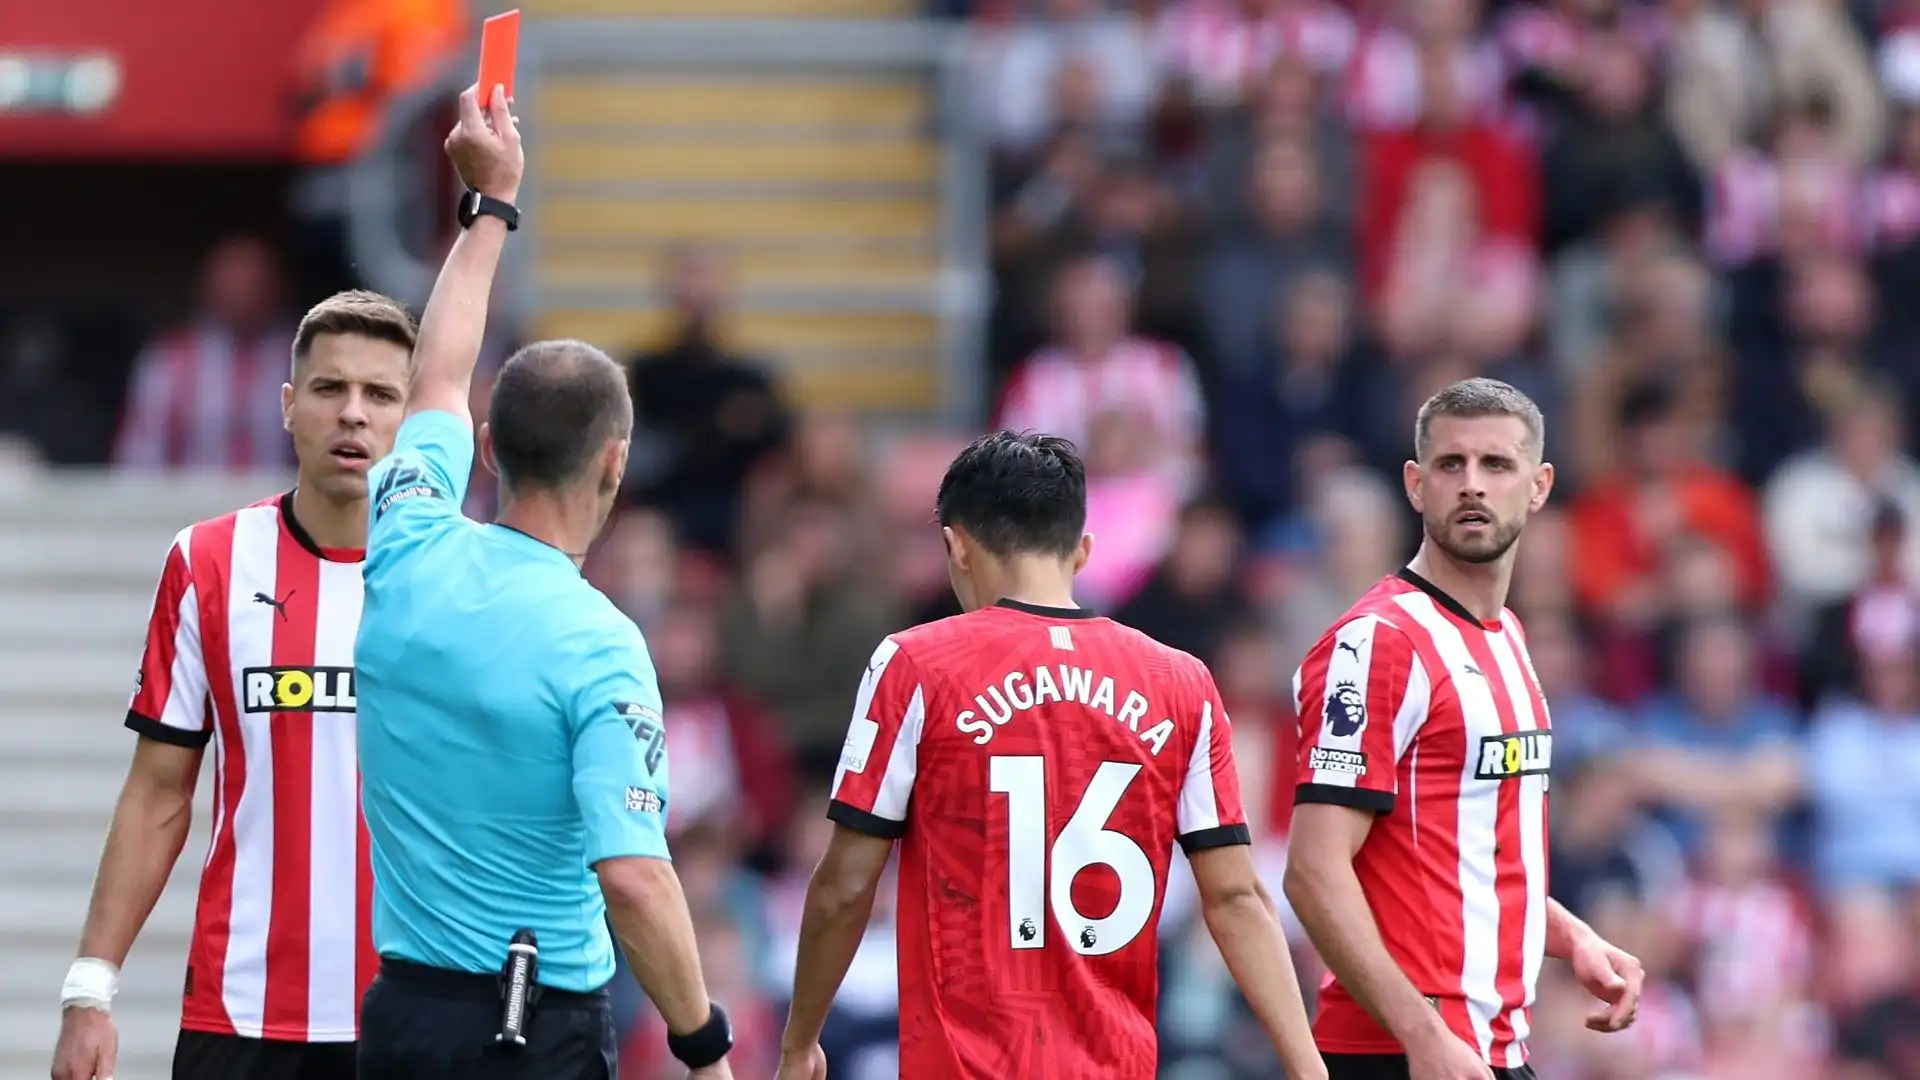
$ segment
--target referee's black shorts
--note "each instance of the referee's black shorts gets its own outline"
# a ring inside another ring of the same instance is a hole
[[[363,998],[358,1059],[358,1080],[613,1080],[617,1075],[616,1040],[609,995],[603,990],[583,994],[544,988],[524,1024],[525,1045],[511,1052],[495,1044],[503,1010],[498,977],[454,971],[383,958],[380,971]]]
[[[1323,1053],[1322,1057],[1328,1067],[1328,1080],[1410,1080],[1409,1060],[1403,1055],[1385,1054],[1343,1054]],[[1511,1069],[1495,1067],[1491,1070],[1497,1080],[1536,1080],[1535,1074],[1529,1065]]]
[[[172,1064],[171,1080],[356,1080],[356,1045],[350,1042],[312,1043],[272,1040],[185,1030],[181,1031]]]

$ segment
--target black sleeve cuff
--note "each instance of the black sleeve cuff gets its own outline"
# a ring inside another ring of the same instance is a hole
[[[1247,845],[1251,843],[1250,828],[1245,824],[1234,824],[1199,830],[1179,836],[1178,840],[1184,852],[1188,854],[1211,849],[1236,845]]]
[[[877,838],[896,840],[901,838],[905,831],[905,822],[887,819],[838,800],[830,802],[828,818],[835,823]]]
[[[1319,803],[1344,806],[1379,814],[1391,813],[1395,805],[1394,793],[1371,789],[1305,782],[1296,788],[1295,804]]]
[[[199,749],[205,747],[211,738],[212,731],[189,731],[168,725],[130,709],[126,716],[124,725],[142,737],[190,749]]]

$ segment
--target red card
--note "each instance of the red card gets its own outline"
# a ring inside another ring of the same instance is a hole
[[[514,82],[517,58],[517,46],[521,13],[518,8],[484,19],[481,41],[478,87],[479,103],[483,111],[488,107],[495,86],[503,86],[508,100],[514,97]]]

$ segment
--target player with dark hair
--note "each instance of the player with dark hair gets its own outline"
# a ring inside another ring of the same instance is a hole
[[[1322,992],[1315,1030],[1333,1080],[1529,1080],[1526,1046],[1536,982],[1544,957],[1566,958],[1584,986],[1607,1004],[1587,1021],[1594,1030],[1616,1031],[1632,1023],[1642,980],[1641,966],[1547,896],[1547,779],[1552,757],[1552,727],[1518,619],[1504,607],[1520,533],[1553,489],[1553,466],[1543,460],[1544,422],[1536,404],[1508,384],[1477,377],[1445,387],[1420,409],[1414,431],[1415,458],[1404,465],[1405,494],[1424,522],[1424,541],[1407,567],[1373,587],[1314,645],[1295,677],[1295,703],[1302,725],[1285,892],[1333,976]]]
[[[1253,867],[1226,715],[1209,671],[1198,661],[1073,604],[1072,579],[1088,560],[1085,469],[1070,445],[1056,438],[1000,432],[977,439],[952,462],[936,500],[955,594],[966,613],[890,636],[879,645],[862,680],[834,786],[830,817],[839,825],[808,889],[779,1080],[822,1080],[827,1066],[818,1043],[827,1012],[864,932],[882,872],[899,840],[900,1075],[919,1080],[1148,1080],[1156,1074],[1157,926],[1175,840],[1187,851],[1207,922],[1232,972],[1295,1080],[1324,1078],[1278,919]]]
[[[292,491],[187,528],[176,537],[161,576],[126,726],[140,735],[103,852],[78,952],[62,993],[64,1015],[52,1071],[53,1080],[105,1080],[114,1073],[117,1039],[110,1015],[120,968],[168,880],[188,836],[193,796],[208,744],[215,748],[215,826],[201,879],[172,1074],[175,1080],[352,1079],[359,1003],[375,969],[369,930],[371,879],[358,803],[353,648],[362,605],[362,556],[367,528],[369,471],[392,447],[403,415],[415,326],[404,306],[380,294],[341,293],[314,306],[299,323],[281,406],[299,469]]]

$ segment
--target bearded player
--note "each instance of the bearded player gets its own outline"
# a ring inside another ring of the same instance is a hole
[[[62,989],[63,1019],[52,1080],[106,1080],[113,1075],[118,1041],[110,1015],[121,966],[162,891],[187,838],[193,796],[208,745],[215,749],[213,826],[188,958],[173,1080],[352,1080],[360,998],[375,972],[369,921],[371,883],[367,837],[359,807],[353,655],[361,607],[369,468],[392,449],[403,414],[416,326],[400,303],[376,294],[349,291],[309,310],[297,331],[281,406],[299,466],[293,490],[181,531],[166,557],[126,726],[139,736],[104,848],[76,960]]]
[[[1547,896],[1547,796],[1552,727],[1517,618],[1505,607],[1519,534],[1553,489],[1553,466],[1543,461],[1544,423],[1538,407],[1517,389],[1491,379],[1470,379],[1445,388],[1422,406],[1415,425],[1415,459],[1404,465],[1405,492],[1424,524],[1424,540],[1410,564],[1369,591],[1314,645],[1295,678],[1296,705],[1302,718],[1296,799],[1284,890],[1330,971],[1314,1030],[1332,1080],[1530,1080],[1526,1043],[1538,973],[1546,957],[1568,960],[1580,982],[1604,1004],[1587,1021],[1593,1030],[1616,1031],[1632,1024],[1643,978],[1641,966]]]
[[[781,1080],[824,1080],[826,1064],[817,1044],[827,1012],[864,932],[882,873],[899,841],[900,1073],[914,1080],[1149,1080],[1156,1075],[1157,927],[1175,841],[1186,851],[1209,930],[1294,1080],[1323,1079],[1281,928],[1253,866],[1226,714],[1212,676],[1199,661],[1074,604],[1072,580],[1089,559],[1084,465],[1062,439],[1002,432],[977,439],[950,464],[935,501],[962,615],[892,635],[876,650],[861,683],[829,813],[838,827],[811,881],[803,915],[792,1004],[783,1041]]]

